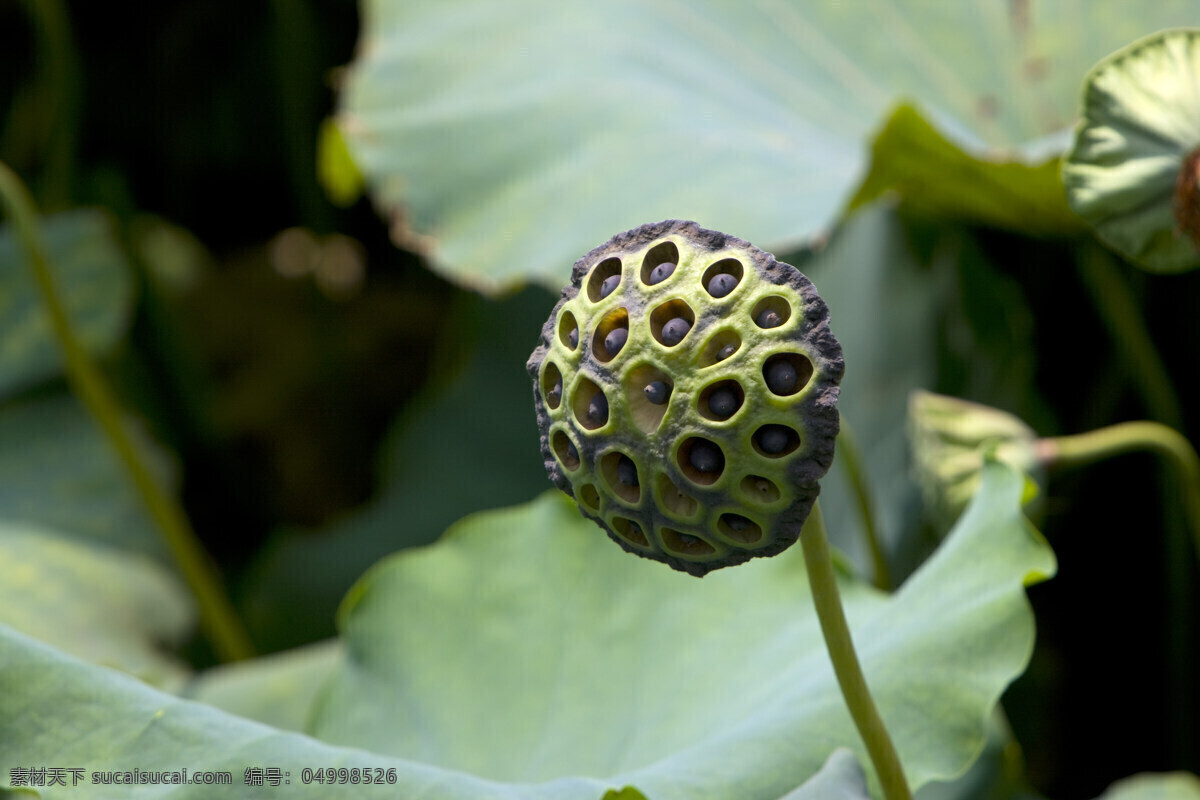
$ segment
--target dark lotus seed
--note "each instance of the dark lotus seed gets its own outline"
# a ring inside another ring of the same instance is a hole
[[[692,324],[685,319],[680,317],[676,317],[668,321],[662,328],[661,337],[663,343],[667,346],[673,346],[678,344],[686,335],[690,330]]]
[[[723,519],[728,527],[735,532],[740,532],[745,530],[749,524],[749,520],[739,515],[731,514],[726,514]]]
[[[723,456],[719,448],[713,443],[703,440],[694,442],[690,452],[689,459],[692,466],[699,471],[706,473],[719,472],[723,466]]]
[[[709,282],[707,287],[709,294],[716,298],[721,298],[726,296],[737,286],[737,280],[731,274],[721,273],[714,276]]]
[[[618,481],[625,486],[637,487],[639,482],[636,468],[631,459],[626,456],[622,455],[616,466],[616,473]]]
[[[797,379],[797,372],[794,366],[788,361],[784,359],[778,359],[768,364],[766,371],[766,381],[768,386],[773,393],[781,395],[793,393]]]
[[[598,393],[590,400],[587,412],[587,420],[597,426],[602,425],[608,420],[608,405],[606,396],[602,393]]]
[[[662,381],[654,381],[644,386],[644,393],[648,401],[654,404],[659,405],[666,403],[668,398],[670,389],[666,383]]]
[[[604,344],[610,358],[615,356],[624,346],[628,337],[628,328],[619,327],[614,329],[605,337]]]
[[[567,455],[569,460],[575,462],[579,460],[578,452],[574,444],[568,438],[566,447]]]
[[[772,455],[780,453],[787,447],[789,439],[788,429],[779,425],[768,425],[759,430],[759,446],[766,453]]]
[[[568,334],[568,339],[571,349],[575,349],[578,344],[579,334],[577,328],[573,328]]]
[[[553,405],[557,406],[562,396],[562,382],[561,379],[547,392],[547,400]]]
[[[726,385],[715,390],[709,395],[708,404],[710,411],[719,418],[725,419],[731,416],[739,407],[739,401],[736,393]]]
[[[764,309],[756,318],[756,324],[760,327],[766,329],[777,327],[782,324],[782,319],[776,311],[769,309]]]
[[[664,262],[654,267],[650,274],[649,281],[649,285],[655,285],[662,282],[672,275],[677,265],[671,262]]]
[[[620,275],[612,275],[604,280],[601,285],[599,293],[600,295],[600,299],[604,299],[614,291],[620,282]]]
[[[728,344],[721,348],[717,355],[716,361],[722,361],[732,356],[737,351],[738,346],[734,344]]]
[[[692,546],[702,541],[696,536],[680,532],[677,535],[681,544],[685,546]]]

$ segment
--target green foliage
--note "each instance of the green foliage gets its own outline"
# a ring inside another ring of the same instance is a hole
[[[5,565],[4,581],[0,585],[0,621],[77,656],[99,664],[121,669],[154,684],[175,684],[187,673],[182,663],[161,651],[164,646],[178,645],[195,621],[191,600],[177,578],[157,563],[112,548],[59,536],[52,531],[19,524],[0,522],[0,562]]]
[[[1066,205],[1056,157],[1035,165],[968,154],[923,117],[917,109],[905,103],[894,110],[872,144],[871,170],[849,204],[853,210],[892,190],[900,194],[911,211],[927,216],[1018,230],[1031,235],[1062,235],[1070,232],[1080,224]]]
[[[65,287],[64,305],[81,344],[93,354],[103,354],[114,346],[126,329],[133,300],[133,286],[127,263],[115,243],[109,218],[95,211],[77,211],[45,218],[43,232],[48,257],[59,283]],[[0,399],[60,373],[62,361],[32,275],[10,225],[0,227],[0,345]]]
[[[129,786],[30,787],[14,768],[70,766],[99,770],[229,770],[234,787],[141,785],[138,797],[423,797],[509,800],[881,797],[881,783],[832,672],[799,548],[697,580],[624,554],[546,482],[525,361],[574,261],[604,237],[654,219],[691,218],[772,250],[816,284],[846,358],[838,409],[849,430],[820,486],[850,628],[870,686],[919,800],[1200,799],[1197,623],[1200,464],[1192,448],[1200,395],[1185,377],[1200,360],[1196,252],[1184,235],[1200,217],[1197,41],[1194,3],[932,3],[633,3],[361,3],[361,22],[339,2],[277,3],[230,20],[218,4],[160,4],[104,35],[105,6],[54,2],[0,5],[0,162],[16,170],[46,215],[15,214],[6,168],[0,218],[0,797],[129,797]],[[190,518],[199,535],[191,567],[215,567],[210,595],[189,586],[128,474],[131,462],[159,492],[156,517]],[[35,229],[84,355],[68,377],[26,256]],[[226,650],[197,622],[229,593],[265,656],[213,666]],[[119,401],[102,430],[74,396],[82,361]],[[1068,475],[1069,469],[1146,446],[1170,458],[1171,481],[1136,459]],[[965,412],[908,427],[909,399],[932,391]],[[1056,556],[1021,511],[1033,486],[1037,483]],[[383,785],[338,783],[337,767],[379,770]],[[286,770],[288,786],[250,785],[248,766]],[[121,430],[132,436],[123,463],[112,443]],[[221,32],[224,57],[211,60],[210,32]]]
[[[1072,208],[1095,229],[1101,240],[1146,269],[1176,273],[1200,267],[1200,228],[1181,230],[1176,215],[1178,204],[1200,205],[1194,175],[1183,196],[1176,197],[1179,174],[1189,154],[1200,146],[1200,90],[1195,77],[1200,70],[1200,30],[1171,30],[1141,39],[1098,63],[1085,81],[1083,117],[1063,166],[1063,176]]]
[[[431,254],[435,266],[451,279],[492,292],[530,279],[558,289],[565,266],[595,244],[597,230],[617,232],[650,220],[689,218],[775,251],[828,230],[867,166],[863,142],[899,96],[926,107],[979,155],[987,148],[1015,148],[1060,132],[1073,120],[1080,76],[1101,56],[1146,31],[1194,20],[1194,8],[1184,0],[1133,10],[1118,4],[997,4],[902,2],[880,8],[842,4],[729,4],[712,0],[672,10],[624,0],[595,4],[566,15],[550,0],[528,0],[503,7],[482,0],[443,6],[370,0],[364,3],[365,47],[350,73],[338,122],[377,202],[404,218],[403,236]]]
[[[253,764],[280,766],[297,778],[303,765],[396,767],[400,794],[437,780],[446,798],[478,796],[598,798],[606,785],[631,785],[652,798],[746,797],[773,800],[818,772],[831,748],[854,738],[813,617],[799,551],[697,580],[625,556],[555,492],[522,507],[475,515],[451,529],[437,547],[408,551],[381,562],[350,592],[340,615],[345,655],[326,649],[212,679],[198,693],[290,725],[299,718],[253,690],[276,683],[304,687],[291,698],[299,704],[331,665],[335,676],[312,711],[310,730],[324,745],[154,692],[108,670],[80,663],[3,628],[0,639],[0,741],[12,741],[11,759],[24,764],[45,753],[96,770],[130,768],[242,769]],[[939,553],[891,598],[847,578],[842,588],[883,713],[892,721],[913,785],[961,772],[983,745],[987,715],[1005,685],[1024,668],[1032,646],[1033,622],[1023,588],[1054,573],[1054,556],[1018,510],[1023,478],[999,464],[991,464],[977,499]],[[127,749],[149,725],[159,744]],[[77,735],[101,721],[105,735]],[[191,796],[163,787],[148,796]],[[603,781],[570,775],[611,776]],[[919,674],[902,667],[922,663]]]
[[[0,405],[0,513],[4,520],[25,522],[90,541],[166,558],[165,548],[110,447],[76,399],[62,391],[42,396],[34,396]],[[156,466],[159,476],[168,480],[173,472],[161,452],[143,435],[140,439],[144,459]]]

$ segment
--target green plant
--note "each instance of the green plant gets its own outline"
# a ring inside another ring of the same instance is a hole
[[[0,736],[0,795],[123,797],[149,771],[139,797],[355,796],[584,800],[867,798],[1198,798],[1200,471],[1192,444],[1200,398],[1186,376],[1200,356],[1194,323],[1198,41],[1190,2],[1130,10],[1116,3],[890,4],[867,12],[847,4],[626,4],[362,3],[361,46],[349,70],[328,71],[351,54],[344,9],[317,2],[274,4],[231,29],[223,12],[166,4],[108,38],[88,4],[26,3],[0,10],[0,49],[16,66],[0,75],[0,194]],[[607,232],[679,216],[740,234],[769,250],[677,220],[635,228],[583,256],[558,300],[569,263]],[[129,40],[161,42],[162,69],[130,71]],[[199,58],[196,20],[222,32],[228,59]],[[336,76],[337,111],[321,111],[324,74]]]

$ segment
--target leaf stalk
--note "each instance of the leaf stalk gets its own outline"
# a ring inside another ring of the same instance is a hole
[[[0,163],[0,201],[27,256],[55,336],[62,350],[66,374],[71,387],[102,429],[118,455],[157,526],[199,606],[201,626],[221,661],[230,661],[253,657],[254,651],[249,636],[223,588],[216,572],[180,506],[160,488],[123,425],[119,404],[100,371],[88,356],[75,334],[60,297],[38,229],[35,203],[21,180],[7,165]]]
[[[819,503],[815,503],[800,536],[810,587],[823,636],[844,699],[877,773],[885,797],[889,800],[911,800],[911,794],[897,752],[871,694],[856,653],[841,601],[827,535]]]

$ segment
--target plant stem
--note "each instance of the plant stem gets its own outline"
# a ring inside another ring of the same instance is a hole
[[[0,162],[0,204],[4,207],[29,261],[54,333],[62,350],[67,377],[76,394],[103,430],[116,451],[158,527],[198,603],[201,625],[220,659],[227,661],[252,657],[253,648],[249,638],[183,511],[158,485],[123,426],[119,405],[99,370],[89,358],[75,335],[58,293],[37,226],[37,213],[32,198],[16,174]]]
[[[892,588],[890,570],[884,554],[872,505],[861,451],[851,428],[847,423],[843,414],[838,435],[837,446],[839,457],[835,462],[843,465],[854,493],[863,527],[872,559],[873,571],[873,583],[876,588],[886,591]]]
[[[1145,324],[1144,316],[1130,295],[1131,288],[1123,278],[1112,255],[1100,244],[1094,242],[1085,248],[1077,259],[1082,281],[1111,336],[1113,346],[1132,375],[1134,385],[1140,389],[1150,415],[1159,421],[1178,429],[1182,427],[1183,416],[1171,378]]]
[[[1193,555],[1200,566],[1200,459],[1190,442],[1174,429],[1156,422],[1143,421],[1123,423],[1081,434],[1041,439],[1038,443],[1042,460],[1050,466],[1077,467],[1126,452],[1147,450],[1164,455],[1176,467],[1176,474],[1164,480],[1164,495],[1169,498],[1181,497],[1185,527],[1191,532]],[[1195,595],[1186,561],[1187,537],[1179,534],[1179,519],[1166,515],[1168,523],[1165,550],[1168,612],[1165,616],[1167,643],[1167,689],[1172,702],[1169,712],[1171,756],[1185,761],[1195,753],[1200,737],[1200,728],[1191,712],[1196,694],[1194,683]]]
[[[887,800],[911,800],[911,795],[895,748],[869,690],[856,653],[841,601],[820,505],[814,504],[812,511],[800,535],[806,568],[817,614],[836,677],[850,714],[863,740]]]
[[[1200,459],[1188,439],[1170,427],[1153,421],[1138,421],[1118,424],[1085,433],[1041,439],[1038,444],[1041,457],[1049,466],[1072,467],[1085,465],[1123,453],[1148,450],[1165,456],[1176,466],[1182,485],[1182,503],[1192,537],[1196,557],[1200,563]]]

